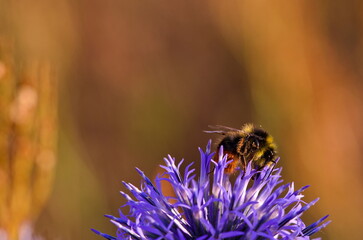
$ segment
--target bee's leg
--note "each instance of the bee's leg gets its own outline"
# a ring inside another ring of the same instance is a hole
[[[265,177],[264,176],[264,181],[266,181],[271,175],[276,165],[276,161],[272,160],[269,162],[272,162],[273,165],[269,173],[268,172],[268,176],[267,173]]]
[[[255,176],[254,174],[253,179],[256,179],[260,177],[261,175],[261,170],[263,170],[268,164],[269,166],[269,162],[275,162],[273,161],[268,161],[264,159],[260,159],[259,161],[261,162],[253,162],[257,164],[253,164],[255,165],[253,166],[256,171]],[[273,169],[267,174],[265,174],[263,181],[264,181],[268,178],[271,173]]]
[[[209,173],[208,171],[208,175],[212,173],[213,171],[214,173],[215,167],[214,165],[213,168]]]
[[[244,166],[242,166],[243,169],[242,170],[243,172],[241,178],[243,179],[245,177],[246,167]]]
[[[247,163],[246,158],[242,156],[240,159],[242,163],[243,172],[242,177],[243,179],[245,176],[247,165]]]

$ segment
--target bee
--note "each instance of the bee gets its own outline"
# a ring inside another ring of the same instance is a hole
[[[215,129],[215,130],[204,132],[211,133],[215,133],[223,135],[223,137],[218,144],[217,149],[219,150],[223,145],[223,151],[227,156],[227,160],[231,162],[226,166],[225,173],[232,174],[238,170],[241,165],[244,171],[248,163],[251,162],[253,169],[259,170],[268,165],[276,164],[277,155],[276,146],[271,135],[261,128],[256,127],[252,124],[244,124],[241,129],[237,129],[218,125],[208,127]]]

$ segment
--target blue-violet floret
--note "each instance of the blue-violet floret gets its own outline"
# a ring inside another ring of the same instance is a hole
[[[96,233],[110,240],[130,239],[134,240],[149,239],[185,240],[190,239],[201,240],[224,239],[228,240],[241,239],[255,240],[266,239],[310,239],[311,235],[328,225],[330,221],[325,222],[326,216],[307,227],[300,218],[303,213],[318,201],[318,199],[306,204],[302,199],[302,193],[308,186],[295,191],[293,183],[282,184],[281,175],[281,168],[266,166],[261,170],[252,169],[250,162],[247,166],[245,172],[241,170],[239,175],[232,177],[224,171],[228,164],[227,157],[223,155],[223,149],[219,150],[218,161],[214,161],[212,156],[216,153],[211,152],[211,142],[209,142],[205,151],[200,149],[201,163],[200,173],[197,174],[191,163],[181,172],[183,160],[178,163],[170,155],[165,160],[165,165],[161,167],[166,171],[163,175],[156,178],[154,184],[141,170],[137,169],[144,181],[140,189],[129,183],[122,182],[131,194],[121,193],[126,200],[130,211],[125,215],[120,209],[120,217],[106,215],[118,229],[116,237],[92,230]],[[174,192],[174,196],[165,196],[161,189],[161,181],[166,181],[170,183]]]

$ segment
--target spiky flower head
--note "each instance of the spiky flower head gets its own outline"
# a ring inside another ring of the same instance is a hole
[[[214,153],[211,152],[211,142],[209,142],[205,152],[200,149],[201,163],[200,173],[197,174],[191,163],[181,172],[182,160],[178,163],[170,155],[165,160],[165,165],[160,167],[166,170],[162,177],[157,177],[154,184],[141,170],[137,169],[144,181],[140,189],[129,183],[122,182],[131,193],[133,197],[123,192],[120,193],[126,198],[129,211],[126,215],[121,210],[119,217],[106,215],[118,229],[116,238],[93,229],[95,233],[111,240],[130,239],[134,240],[149,239],[162,239],[175,240],[194,239],[198,240],[215,239],[246,239],[250,240],[269,239],[310,239],[311,235],[317,232],[331,222],[323,222],[328,216],[324,217],[307,227],[300,217],[308,209],[318,201],[318,199],[306,204],[302,199],[302,193],[308,186],[295,191],[293,183],[282,184],[281,175],[281,168],[274,168],[268,165],[259,171],[251,168],[251,163],[232,180],[231,176],[225,173],[225,169],[228,164],[227,158],[223,154],[223,148],[219,151],[218,161],[213,160]],[[174,196],[165,196],[161,191],[161,181],[166,181],[170,183],[174,192]]]

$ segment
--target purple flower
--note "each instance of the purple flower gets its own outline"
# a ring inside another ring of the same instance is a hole
[[[165,166],[161,166],[165,171],[163,176],[155,178],[155,185],[141,170],[137,169],[144,181],[140,189],[129,183],[122,182],[133,196],[120,192],[126,198],[129,211],[126,215],[120,211],[120,217],[105,215],[118,227],[117,236],[115,237],[93,230],[96,233],[108,239],[163,239],[174,240],[193,239],[197,240],[226,239],[247,239],[251,240],[266,239],[310,239],[310,236],[329,224],[329,221],[322,223],[328,216],[324,217],[307,227],[299,217],[308,209],[318,201],[318,199],[306,204],[302,199],[302,193],[308,186],[294,191],[294,183],[282,184],[280,167],[275,169],[271,166],[266,166],[260,171],[253,170],[249,162],[245,172],[241,171],[237,177],[230,177],[224,170],[228,164],[227,159],[223,154],[223,149],[220,150],[217,163],[212,159],[214,154],[211,150],[211,142],[209,142],[205,152],[199,149],[201,157],[201,169],[199,175],[195,174],[195,170],[190,163],[182,172],[181,170],[182,160],[178,163],[170,155],[165,160]],[[168,181],[173,188],[175,196],[164,196],[161,190],[161,181]]]

